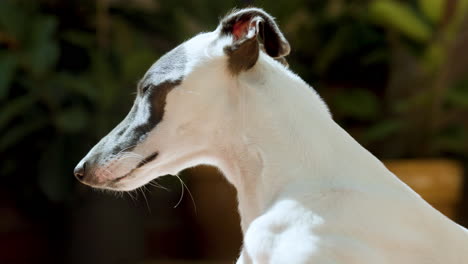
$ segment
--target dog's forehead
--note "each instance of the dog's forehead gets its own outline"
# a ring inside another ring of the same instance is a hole
[[[219,28],[215,32],[202,32],[178,46],[161,57],[150,67],[142,79],[139,84],[140,86],[153,85],[157,85],[161,83],[179,80],[184,80],[187,75],[200,63],[206,61],[207,53],[211,54],[208,58],[216,55],[216,48],[213,44],[218,44],[222,45],[222,43],[218,43],[219,37]]]
[[[184,78],[186,66],[188,60],[184,45],[180,45],[167,53],[158,59],[148,70],[140,83],[141,86],[152,85],[157,85],[166,82],[176,81],[179,80],[183,80]]]

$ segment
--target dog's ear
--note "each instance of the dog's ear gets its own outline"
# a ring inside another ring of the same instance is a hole
[[[284,56],[288,55],[290,51],[290,47],[288,42],[285,38],[272,17],[261,9],[255,8],[248,8],[233,12],[221,20],[221,34],[232,36],[233,40],[232,44],[226,46],[224,50],[229,57],[228,65],[231,72],[236,73],[249,69],[254,66],[258,58],[259,50],[262,49],[270,56],[285,64]]]

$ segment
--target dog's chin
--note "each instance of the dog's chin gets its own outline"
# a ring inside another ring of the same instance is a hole
[[[110,181],[105,183],[95,184],[86,184],[96,189],[102,189],[114,191],[131,191],[143,186],[144,185],[148,183],[150,181],[144,181],[133,180],[129,181]]]
[[[117,179],[98,186],[92,186],[95,188],[105,189],[115,191],[131,191],[136,189],[148,183],[150,181],[140,180],[136,178],[128,179],[127,180],[128,175],[127,177],[117,178]]]
[[[101,187],[104,189],[115,191],[131,191],[139,188],[148,183],[148,182],[139,183],[133,182],[127,182],[125,183],[114,183]]]

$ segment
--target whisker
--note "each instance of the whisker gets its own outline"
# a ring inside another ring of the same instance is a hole
[[[134,196],[132,195],[131,191],[127,191],[129,192],[125,192],[131,197],[131,199],[134,203],[136,201]]]
[[[128,155],[126,156],[132,156],[137,157],[144,158],[144,156],[140,154],[133,152],[122,152],[122,156]]]
[[[158,188],[163,189],[167,191],[171,191],[166,187],[165,187],[158,183],[153,181],[150,181],[148,184],[151,186]]]
[[[137,146],[137,144],[133,144],[135,145],[132,145],[121,150],[115,155],[118,156],[123,152],[124,152],[129,149]]]
[[[181,195],[178,202],[177,203],[173,208],[177,208],[178,206],[181,202],[184,196],[184,188],[183,181],[181,179],[178,175],[173,175],[176,176],[178,178],[181,184]]]
[[[195,201],[192,194],[191,193],[188,187],[185,183],[180,177],[179,175],[175,175],[179,180],[182,186],[182,190],[181,197],[179,200],[178,204],[176,206],[180,203],[183,197],[184,189],[185,188],[186,188],[191,199],[192,203],[194,207],[195,213],[197,213],[197,209]]]
[[[134,158],[140,161],[144,159],[145,158],[141,155],[135,153],[129,152],[125,152],[119,157],[120,161],[122,161],[128,158]]]
[[[138,189],[142,191],[141,192],[143,196],[148,210],[151,215],[151,209],[148,202],[147,198],[145,194],[145,190],[143,185],[141,188]]]
[[[182,183],[188,192],[189,195],[191,199],[192,203],[194,207],[195,213],[197,213],[197,209],[195,201],[192,194],[191,193],[191,192],[188,187],[185,183],[185,182],[182,181]]]

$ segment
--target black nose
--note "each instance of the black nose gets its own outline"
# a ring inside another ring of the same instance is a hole
[[[83,164],[79,164],[76,168],[75,166],[74,173],[75,177],[80,181],[83,181],[84,177],[85,179],[86,171],[86,162],[81,163]]]

